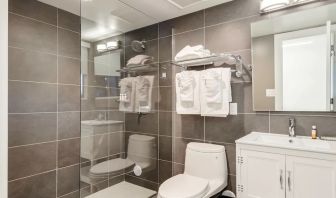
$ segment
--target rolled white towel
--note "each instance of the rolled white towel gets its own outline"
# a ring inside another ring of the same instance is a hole
[[[210,50],[205,49],[203,45],[197,45],[192,47],[188,45],[185,47],[177,53],[175,57],[175,61],[179,61],[191,59],[200,58],[206,57],[211,55],[211,54]]]
[[[146,63],[147,64],[150,60],[151,62],[151,57],[147,55],[137,55],[128,60],[127,65],[127,66],[138,65]]]

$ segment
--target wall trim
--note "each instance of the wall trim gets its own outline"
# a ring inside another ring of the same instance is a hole
[[[2,0],[0,3],[0,30],[1,28],[0,35],[0,197],[4,198],[8,197],[8,0]]]

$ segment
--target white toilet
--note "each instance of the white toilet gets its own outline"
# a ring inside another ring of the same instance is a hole
[[[157,156],[156,144],[155,137],[142,135],[131,135],[129,137],[127,155],[127,159],[118,158],[102,162],[92,166],[89,172],[90,179],[96,179],[105,178],[108,176],[112,176],[122,174],[125,170],[128,171],[132,170],[135,165],[141,166],[143,172],[144,171],[155,168],[156,165],[155,160]]]
[[[202,143],[188,143],[186,151],[185,168],[184,173],[175,176],[167,180],[160,186],[158,194],[158,198],[207,198],[217,194],[224,189],[227,185],[228,179],[227,162],[225,152],[225,147],[218,145]]]

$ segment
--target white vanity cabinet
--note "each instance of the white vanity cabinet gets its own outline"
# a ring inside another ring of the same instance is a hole
[[[245,198],[281,198],[285,197],[285,186],[284,182],[285,178],[285,156],[277,154],[268,153],[249,150],[241,150],[240,157],[240,161],[237,168],[238,173],[237,177],[240,177],[239,182],[237,188],[238,197]]]
[[[336,198],[336,161],[332,161],[324,160],[302,157],[290,156],[286,156],[286,178],[287,183],[286,194],[286,198]]]
[[[334,142],[328,142],[319,149],[319,145],[311,144],[315,142],[309,142],[310,148],[304,146],[304,142],[297,138],[293,138],[293,142],[286,145],[284,139],[279,139],[279,145],[277,145],[276,137],[267,143],[267,138],[262,139],[254,138],[257,136],[255,132],[252,138],[242,138],[236,141],[237,145],[237,197],[240,198],[336,198],[336,152]],[[311,140],[314,141],[322,141],[320,140]],[[318,144],[323,142],[316,142]]]

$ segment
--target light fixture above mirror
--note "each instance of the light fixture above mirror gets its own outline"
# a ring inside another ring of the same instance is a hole
[[[113,50],[119,49],[120,47],[120,41],[116,40],[117,41],[110,41],[106,43],[98,44],[96,47],[97,51],[99,52],[103,52]]]
[[[263,13],[271,12],[287,8],[291,7],[305,4],[317,1],[318,0],[261,0],[260,5],[260,12]]]

